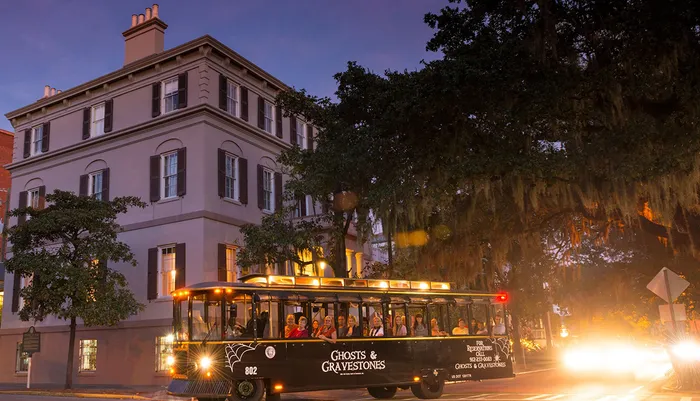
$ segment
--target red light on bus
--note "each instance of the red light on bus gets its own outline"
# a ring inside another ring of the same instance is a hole
[[[501,293],[496,296],[496,301],[499,302],[506,302],[508,299],[508,294],[506,293]]]

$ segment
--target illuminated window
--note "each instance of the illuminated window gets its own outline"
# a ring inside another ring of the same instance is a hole
[[[15,373],[24,373],[28,371],[29,359],[29,354],[22,351],[22,342],[18,342],[16,349],[16,360]]]
[[[176,249],[174,245],[159,247],[160,254],[159,265],[159,275],[160,279],[159,292],[159,296],[163,297],[168,296],[175,290],[175,285],[176,271],[175,267]]]
[[[172,337],[164,336],[156,337],[155,356],[155,372],[167,372],[169,367],[167,361],[169,356],[173,356],[173,346]]]
[[[226,247],[226,276],[227,274],[226,282],[234,282],[240,277],[240,273],[237,264],[237,248],[233,247]]]
[[[91,372],[96,371],[97,344],[97,340],[91,339],[86,340],[80,340],[79,347],[79,372]]]

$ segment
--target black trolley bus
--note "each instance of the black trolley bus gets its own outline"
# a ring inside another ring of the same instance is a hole
[[[367,388],[373,398],[392,398],[398,389],[410,389],[416,397],[424,399],[440,398],[445,382],[514,377],[505,305],[508,297],[504,294],[452,291],[450,283],[418,281],[263,275],[247,275],[238,283],[210,282],[193,285],[173,292],[173,353],[167,359],[172,379],[167,392],[172,395],[194,397],[200,400],[259,401],[265,394],[268,400],[279,399],[280,393],[336,389]],[[330,316],[336,328],[339,318],[357,321],[352,338],[339,336],[335,342],[314,338],[285,338],[285,326],[292,318],[296,324],[303,315],[311,326],[315,319],[322,325],[326,316]],[[369,337],[368,325],[377,325],[378,321],[386,326],[384,337]],[[427,328],[414,325],[415,317],[420,315]],[[405,321],[405,330],[395,320]]]

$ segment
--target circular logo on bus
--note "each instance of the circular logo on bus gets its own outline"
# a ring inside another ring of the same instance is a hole
[[[265,350],[265,354],[268,359],[271,359],[275,357],[276,353],[276,349],[272,346],[268,346]]]

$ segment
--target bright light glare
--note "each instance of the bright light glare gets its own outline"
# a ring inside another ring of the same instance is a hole
[[[608,347],[600,346],[583,346],[573,347],[564,353],[562,362],[567,370],[580,373],[586,372],[608,374],[632,374],[639,378],[644,377],[652,378],[656,375],[662,374],[671,369],[671,365],[666,352],[662,349],[640,347],[624,344],[614,344]]]
[[[700,360],[700,345],[693,341],[683,341],[672,346],[672,351],[675,356],[683,360],[688,361],[695,361]]]
[[[200,368],[204,370],[209,368],[211,365],[211,359],[208,357],[202,357],[200,360]]]
[[[567,329],[564,327],[562,327],[560,332],[560,336],[563,338],[564,338],[568,337],[569,333]]]
[[[175,359],[174,356],[170,355],[168,357],[167,355],[166,362],[167,366],[171,366],[175,363]]]
[[[169,344],[174,342],[174,334],[168,334],[165,338],[165,342]]]

